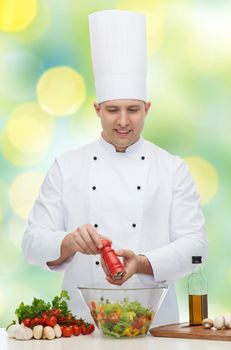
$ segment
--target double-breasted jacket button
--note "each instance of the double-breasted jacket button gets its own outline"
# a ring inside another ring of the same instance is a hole
[[[96,186],[93,186],[92,189],[95,190],[96,190]]]
[[[97,160],[97,157],[95,156],[94,155],[93,160]]]
[[[97,228],[98,226],[98,224],[94,224],[94,227]]]
[[[141,156],[141,159],[144,160],[145,158],[145,156]]]
[[[96,261],[95,264],[98,265],[99,265],[99,261]]]
[[[135,229],[136,225],[135,222],[134,224],[133,222],[132,227],[134,227]]]
[[[137,189],[140,190],[141,188],[141,186],[137,186]]]

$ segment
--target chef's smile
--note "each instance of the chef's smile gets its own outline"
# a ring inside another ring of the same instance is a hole
[[[114,129],[119,137],[124,138],[126,138],[131,131],[132,130],[125,131],[127,130],[123,131],[125,130],[120,130]]]

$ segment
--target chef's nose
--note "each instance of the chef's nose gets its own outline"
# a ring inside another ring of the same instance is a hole
[[[124,111],[122,110],[117,121],[119,126],[124,127],[125,127],[129,124],[129,120],[128,116],[127,111]]]

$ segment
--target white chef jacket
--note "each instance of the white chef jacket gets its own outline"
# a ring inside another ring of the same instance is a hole
[[[114,249],[129,249],[148,258],[152,266],[155,277],[141,274],[133,276],[130,280],[142,284],[157,281],[167,281],[170,287],[155,319],[154,324],[161,324],[179,322],[179,317],[174,282],[191,271],[191,256],[200,255],[205,261],[207,254],[207,241],[204,225],[204,218],[201,211],[199,198],[186,163],[177,156],[172,155],[150,142],[141,138],[135,143],[127,148],[125,153],[116,152],[115,147],[107,142],[102,137],[96,141],[76,150],[71,150],[55,160],[46,177],[36,201],[30,214],[28,227],[24,235],[22,244],[24,255],[30,263],[49,269],[46,262],[55,260],[60,257],[60,249],[61,243],[66,234],[85,224],[92,224],[99,233],[110,238]],[[77,253],[61,265],[51,269],[64,272],[62,288],[68,291],[71,298],[69,306],[75,315],[91,321],[91,317],[77,290],[77,285],[87,285],[101,281],[105,283],[105,274],[99,262],[99,255],[86,255]]]

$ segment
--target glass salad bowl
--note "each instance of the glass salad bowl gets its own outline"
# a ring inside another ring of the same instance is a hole
[[[95,284],[90,286],[78,286],[82,298],[89,309],[92,316],[101,334],[106,337],[121,338],[128,338],[144,336],[148,333],[149,328],[168,290],[168,286],[164,283],[154,283],[150,285],[140,286],[132,284],[126,284],[126,287],[122,286],[106,285]]]

